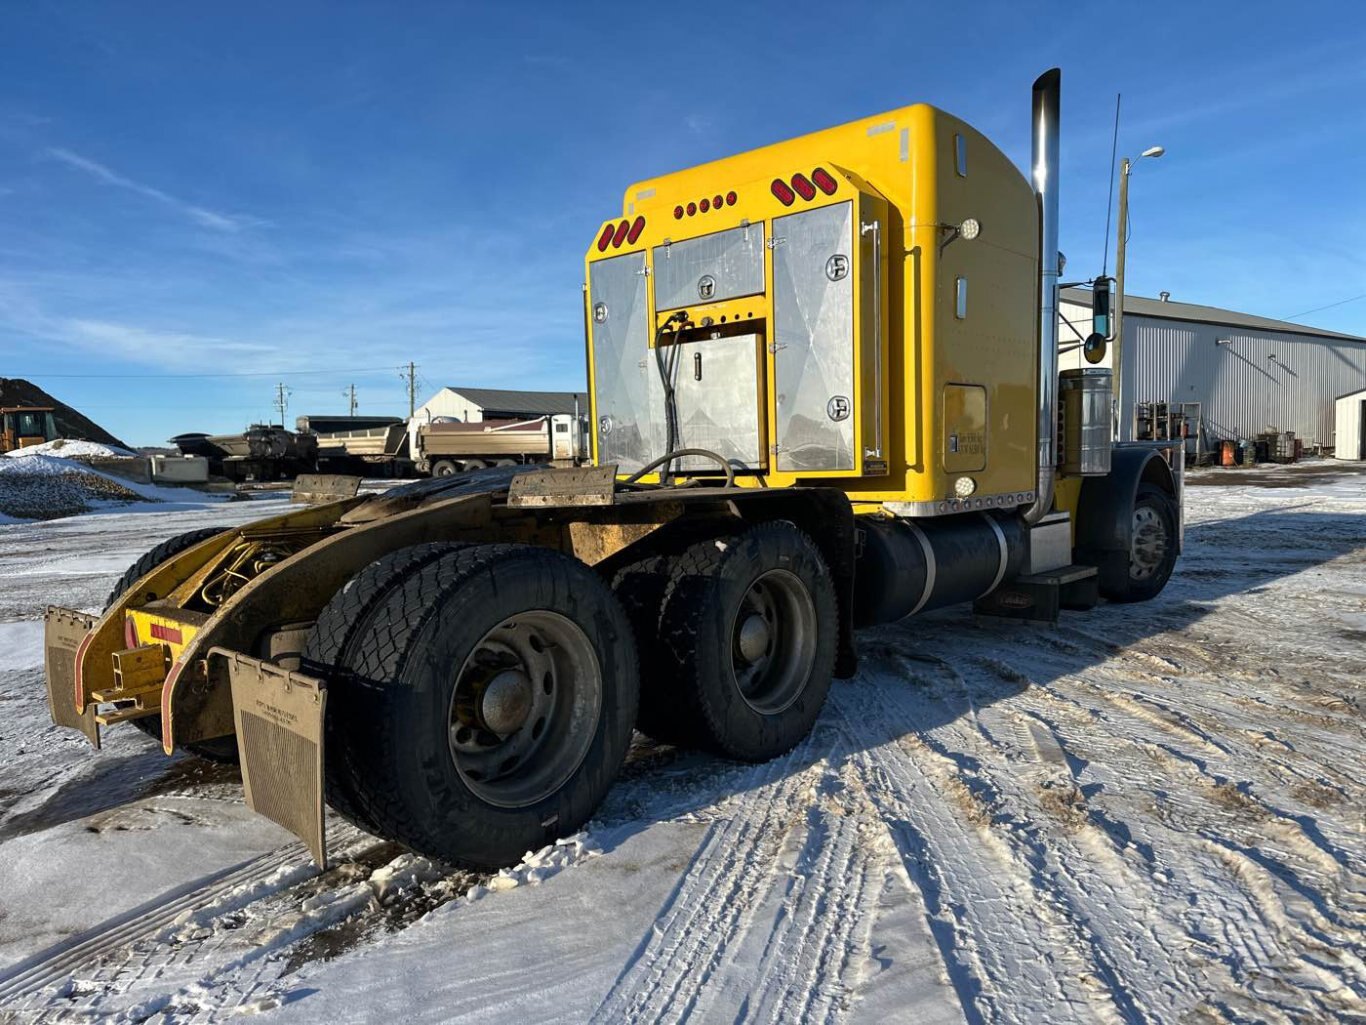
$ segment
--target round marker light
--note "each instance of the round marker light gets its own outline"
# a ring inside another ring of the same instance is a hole
[[[718,194],[713,198],[712,202],[713,208],[718,209],[722,207],[724,201],[722,196]]]
[[[963,476],[956,479],[954,483],[954,492],[956,497],[961,498],[968,498],[976,491],[977,485],[976,481],[972,478],[967,476]]]
[[[687,204],[686,212],[688,216],[694,216],[697,211],[697,205],[693,201]]]
[[[737,201],[737,192],[731,191],[726,194],[725,201],[728,206],[734,206]]]
[[[704,197],[700,201],[699,208],[702,213],[708,212],[710,208],[710,200]]]
[[[959,236],[965,240],[970,241],[975,239],[980,235],[981,227],[980,222],[974,218],[968,218],[962,222],[959,228]]]
[[[677,219],[681,219],[684,215],[684,209],[682,205],[677,205],[674,209],[674,217]]]

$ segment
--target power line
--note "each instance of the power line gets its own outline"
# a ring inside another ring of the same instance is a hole
[[[386,373],[391,369],[387,367],[336,369],[277,370],[262,372],[210,372],[175,374],[138,373],[134,374],[77,374],[40,372],[36,373],[15,373],[8,375],[14,378],[77,379],[180,379],[197,378],[286,377],[319,374]]]
[[[1358,295],[1319,307],[1283,317],[1280,319],[1287,320],[1291,320],[1314,313],[1333,308],[1363,299],[1366,299],[1366,293]]]

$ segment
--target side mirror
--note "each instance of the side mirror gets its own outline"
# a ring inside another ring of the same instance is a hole
[[[1112,315],[1114,279],[1107,277],[1099,277],[1093,282],[1092,319],[1093,336],[1098,334],[1103,341],[1113,340],[1113,322]],[[1090,338],[1086,344],[1090,345]]]
[[[1093,365],[1101,363],[1105,357],[1107,349],[1107,341],[1101,333],[1092,333],[1085,341],[1082,347],[1083,355],[1087,362]]]

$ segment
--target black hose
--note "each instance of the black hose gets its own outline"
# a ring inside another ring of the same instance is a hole
[[[675,324],[681,329],[687,321],[686,311],[678,311],[668,318],[656,331],[654,351],[656,363],[664,392],[666,429],[666,456],[652,465],[665,465],[660,479],[666,483],[672,480],[672,461],[674,449],[679,440],[676,394],[674,384],[681,348],[676,341],[666,354],[661,343],[666,329]]]
[[[724,469],[726,476],[726,487],[735,487],[735,471],[733,466],[722,456],[714,451],[697,448],[684,448],[668,452],[655,460],[647,464],[625,479],[624,484],[635,484],[640,478],[653,469],[682,456],[698,456],[713,459]]]

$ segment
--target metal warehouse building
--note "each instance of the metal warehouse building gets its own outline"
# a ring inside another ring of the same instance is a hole
[[[587,416],[588,406],[586,393],[509,390],[446,386],[416,409],[415,418],[420,422],[428,422],[439,417],[451,417],[467,423],[504,419],[522,419],[554,414],[571,414],[578,412]]]
[[[1133,438],[1137,404],[1198,402],[1207,439],[1250,438],[1266,430],[1293,431],[1306,447],[1334,447],[1336,397],[1366,387],[1366,339],[1206,306],[1129,296],[1124,299],[1121,409],[1123,438]],[[1090,333],[1090,291],[1083,289],[1063,289],[1060,305],[1060,341],[1065,348]],[[1085,366],[1079,347],[1061,355],[1061,368]],[[1109,353],[1101,366],[1111,365]]]

